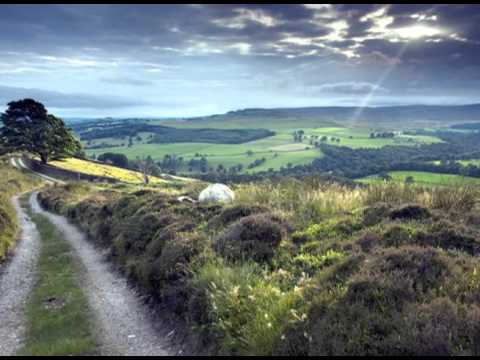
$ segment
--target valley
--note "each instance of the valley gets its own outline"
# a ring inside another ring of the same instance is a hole
[[[290,109],[287,117],[273,115],[266,117],[248,114],[240,116],[228,114],[196,119],[160,120],[138,119],[124,119],[92,120],[80,126],[75,124],[73,128],[80,137],[89,157],[95,158],[105,153],[117,153],[126,155],[131,160],[143,156],[150,156],[159,166],[167,158],[174,159],[171,168],[164,166],[164,171],[192,175],[200,173],[249,174],[277,171],[310,164],[314,160],[323,156],[321,146],[328,145],[358,149],[378,149],[387,146],[407,146],[412,147],[440,143],[444,141],[434,134],[415,133],[419,121],[409,121],[402,127],[393,127],[390,122],[381,122],[376,125],[364,121],[347,127],[348,118],[338,120],[339,115],[335,113],[330,115],[338,122],[315,117],[307,118],[302,115],[302,109]],[[217,137],[213,142],[202,142],[195,132],[204,129],[216,129],[216,131],[259,132],[260,127],[264,129],[263,138],[252,140],[245,138],[237,144],[231,144],[229,138]],[[194,131],[189,141],[182,138],[166,137],[159,143],[154,132],[144,132],[149,126],[151,130],[157,127]],[[440,128],[447,128],[448,121]],[[137,122],[136,126],[131,125],[133,121]],[[302,136],[295,136],[298,131]],[[136,133],[135,126],[140,130]]]

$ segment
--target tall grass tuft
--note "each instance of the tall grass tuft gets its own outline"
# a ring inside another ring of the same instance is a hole
[[[363,190],[359,188],[354,189],[338,184],[316,182],[312,183],[307,183],[296,180],[289,179],[274,183],[269,181],[253,184],[241,185],[236,189],[237,197],[237,201],[241,203],[263,205],[284,213],[298,225],[303,226],[316,222],[339,213],[349,212],[363,205],[365,195]]]
[[[245,355],[249,354],[262,355],[270,355],[274,353],[276,344],[283,334],[289,324],[299,321],[306,321],[306,316],[302,311],[302,305],[305,301],[302,290],[303,279],[298,280],[298,286],[285,287],[284,279],[290,275],[281,270],[274,274],[266,274],[259,265],[251,262],[235,265],[228,265],[220,260],[206,264],[198,270],[193,279],[194,287],[206,290],[208,299],[208,311],[212,328],[220,337],[220,352],[227,354]]]
[[[371,184],[365,191],[365,205],[372,205],[380,202],[395,205],[406,203],[417,203],[430,208],[448,211],[470,211],[475,207],[480,191],[478,187],[471,185],[460,185],[453,187],[425,187],[414,184],[406,184],[390,182]]]
[[[15,244],[15,237],[17,230],[17,223],[15,211],[9,199],[14,195],[32,188],[39,185],[40,181],[36,178],[28,175],[12,167],[8,162],[8,158],[2,156],[0,159],[0,263]]]

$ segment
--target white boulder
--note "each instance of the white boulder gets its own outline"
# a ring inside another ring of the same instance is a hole
[[[215,183],[217,184],[212,184],[207,187],[200,193],[199,198],[199,202],[230,202],[234,200],[235,196],[234,192],[226,185],[219,183]]]

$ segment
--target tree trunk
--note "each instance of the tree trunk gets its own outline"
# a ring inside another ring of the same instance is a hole
[[[48,161],[48,154],[40,154],[42,164],[46,165]]]

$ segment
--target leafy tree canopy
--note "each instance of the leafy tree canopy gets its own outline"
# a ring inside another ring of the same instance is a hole
[[[70,129],[66,127],[62,119],[48,113],[43,104],[32,99],[24,99],[22,100],[10,102],[6,111],[0,116],[4,126],[1,130],[0,135],[0,142],[10,151],[26,151],[38,155],[43,163],[47,163],[50,158],[58,159],[70,156],[81,149],[81,145],[74,137]]]
[[[98,161],[106,162],[110,162],[114,165],[119,167],[128,168],[129,164],[128,158],[124,154],[108,152],[98,156]]]

